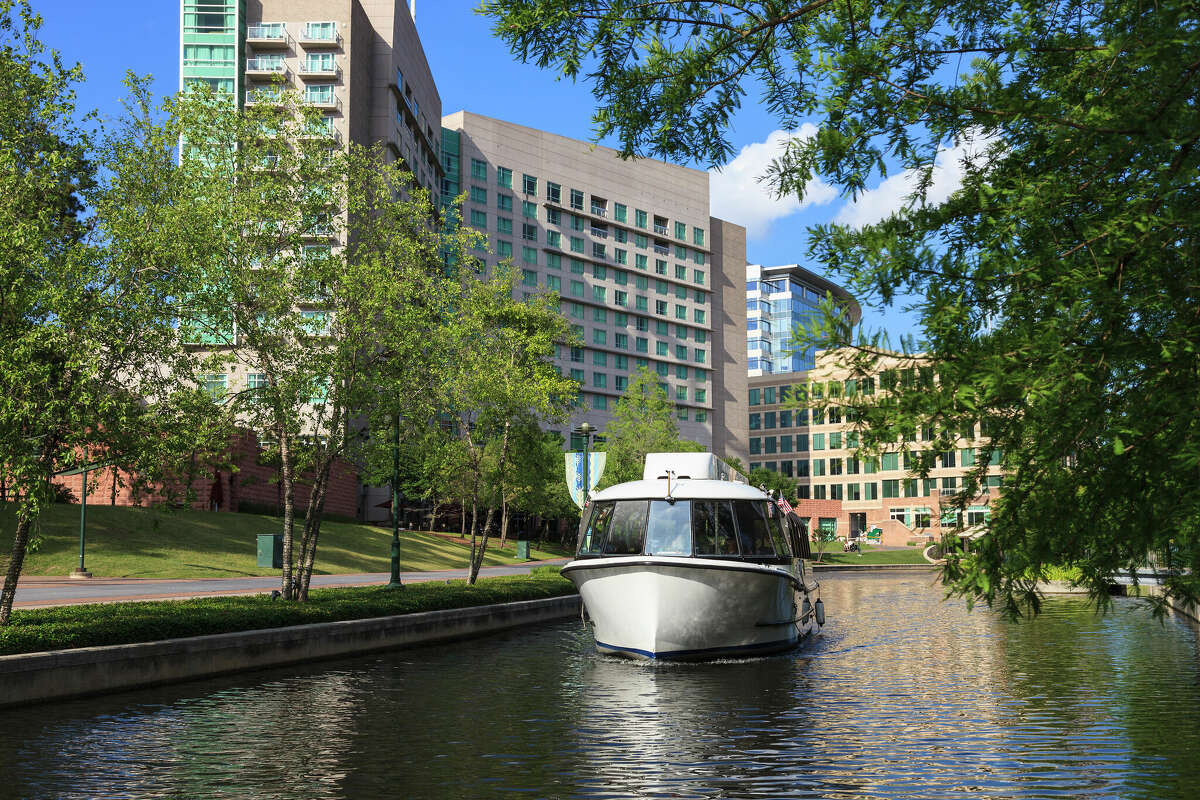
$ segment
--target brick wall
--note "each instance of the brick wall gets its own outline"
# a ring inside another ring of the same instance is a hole
[[[280,505],[277,470],[272,464],[260,464],[257,437],[252,431],[239,430],[232,435],[227,461],[233,467],[200,467],[190,487],[195,498],[188,507],[199,510],[238,511],[243,504],[274,508]],[[88,473],[88,504],[128,506],[146,506],[166,501],[168,494],[161,485],[135,490],[136,476],[124,470],[105,468]],[[359,514],[359,490],[358,471],[348,462],[340,459],[332,467],[324,505],[325,514],[356,518]],[[55,484],[69,490],[73,501],[78,504],[82,489],[82,474],[55,478]],[[311,485],[304,483],[302,474],[296,484],[295,503],[298,514],[302,516],[310,499]],[[182,487],[176,484],[174,495],[180,495]],[[113,494],[114,480],[116,484],[115,504]]]

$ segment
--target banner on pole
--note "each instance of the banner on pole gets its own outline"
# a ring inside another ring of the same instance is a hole
[[[589,453],[588,464],[588,486],[585,492],[584,484],[583,453],[569,452],[565,454],[566,481],[573,502],[582,509],[585,504],[586,494],[590,493],[598,483],[606,464],[606,452]]]

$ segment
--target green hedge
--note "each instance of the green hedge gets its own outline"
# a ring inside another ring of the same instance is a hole
[[[156,641],[165,639],[441,610],[569,595],[576,591],[572,583],[558,574],[556,568],[540,568],[530,575],[482,579],[470,587],[464,581],[412,583],[397,591],[378,586],[313,590],[307,603],[289,603],[263,595],[203,598],[190,600],[80,605],[14,611],[9,626],[0,627],[0,655]]]

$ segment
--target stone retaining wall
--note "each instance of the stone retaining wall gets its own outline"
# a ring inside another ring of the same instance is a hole
[[[27,704],[97,694],[256,669],[353,655],[366,652],[470,637],[579,614],[580,596],[568,596],[458,609],[166,640],[155,642],[0,656],[0,707]]]

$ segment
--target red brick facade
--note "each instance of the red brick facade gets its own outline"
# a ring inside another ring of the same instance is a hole
[[[238,431],[231,437],[230,450],[222,467],[201,467],[191,485],[194,498],[189,507],[199,510],[239,511],[243,505],[252,505],[257,509],[275,508],[281,505],[277,469],[272,465],[259,463],[259,449],[256,435],[250,431]],[[136,477],[121,469],[101,468],[88,474],[88,504],[113,504],[121,506],[145,506],[166,501],[168,493],[160,486],[139,490],[133,488]],[[324,506],[325,514],[355,518],[359,516],[360,492],[357,469],[348,462],[339,459],[332,468]],[[82,475],[73,475],[55,479],[55,484],[71,492],[72,502],[79,502],[82,486]],[[310,497],[311,485],[304,483],[302,475],[296,486],[295,502],[298,514],[303,514]]]

